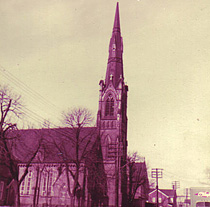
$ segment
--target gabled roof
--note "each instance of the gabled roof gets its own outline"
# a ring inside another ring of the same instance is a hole
[[[167,197],[174,197],[174,190],[170,189],[158,189],[158,192],[166,196]],[[150,189],[149,195],[154,194],[152,193],[157,192],[157,190],[155,189]]]
[[[170,196],[168,197],[173,197],[174,195],[174,190],[170,189],[161,189],[160,192],[161,190],[164,194]]]
[[[18,138],[13,144],[12,149],[15,156],[19,163],[26,163],[30,160],[34,153],[38,148],[40,143],[40,148],[38,153],[33,162],[38,162],[40,161],[46,163],[53,163],[66,161],[70,162],[74,162],[76,158],[76,133],[77,133],[76,129],[70,128],[50,128],[48,129],[36,129],[20,130],[12,132],[12,136],[17,136]],[[88,153],[91,149],[96,139],[97,131],[96,127],[85,127],[81,129],[80,134],[78,139],[79,153],[79,159],[83,159]]]
[[[147,178],[148,180],[147,176],[147,172],[146,163],[144,162],[135,162],[134,165],[134,174],[133,172],[134,176],[133,174],[134,180],[132,181],[136,182],[134,181],[139,181],[135,179],[138,178],[140,173],[142,177],[143,175],[145,178],[145,182]]]
[[[135,162],[130,164],[132,165],[129,165],[129,173],[130,173],[129,177],[130,181],[132,184],[132,189],[136,197],[137,195],[140,196],[142,198],[148,198],[149,186],[148,176],[147,173],[147,169],[145,161],[143,162]],[[137,194],[135,193],[138,192]]]

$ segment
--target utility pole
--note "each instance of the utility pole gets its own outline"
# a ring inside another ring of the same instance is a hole
[[[176,191],[179,187],[180,189],[180,182],[178,181],[174,181],[173,180],[172,185],[174,192],[173,205],[173,207],[176,207],[177,205],[177,201],[176,200],[177,198]]]
[[[119,197],[120,199],[119,195],[120,179],[120,171],[121,173],[120,164],[120,159],[122,155],[121,150],[121,145],[119,141],[118,141],[114,144],[110,144],[109,149],[109,154],[111,155],[107,155],[110,157],[108,158],[114,158],[115,160],[115,207],[119,207]]]
[[[156,168],[155,169],[153,168],[151,172],[152,176],[152,178],[156,178],[156,189],[157,193],[156,200],[156,207],[159,207],[158,192],[158,178],[162,178],[162,170],[164,169]]]
[[[189,206],[188,203],[188,188],[186,188],[186,193],[185,206],[188,207]]]
[[[116,190],[115,188],[116,192],[116,196],[115,200],[116,198],[115,203],[116,207],[120,206],[119,205],[119,142],[117,142],[116,151],[117,155],[116,153],[116,161],[115,159],[116,163],[115,169],[116,171]]]

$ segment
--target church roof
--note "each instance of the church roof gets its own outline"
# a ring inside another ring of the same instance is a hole
[[[18,138],[13,144],[12,148],[15,156],[19,163],[27,163],[31,158],[38,148],[39,150],[32,162],[55,163],[67,161],[68,162],[75,162],[76,158],[76,147],[78,144],[78,157],[81,161],[85,158],[92,148],[94,142],[95,142],[97,135],[97,131],[95,127],[85,127],[80,129],[80,133],[77,140],[76,136],[77,134],[76,129],[70,128],[61,128],[39,129],[34,129],[20,130],[15,132],[15,134]]]
[[[167,197],[174,197],[174,190],[172,189],[158,189],[158,193],[159,192],[163,194]],[[156,189],[150,189],[149,195],[150,194],[151,194],[157,191]]]
[[[145,179],[149,179],[147,177],[147,170],[145,162],[135,162],[134,165],[134,173],[133,178],[134,176],[134,181],[137,181],[138,183],[140,175],[143,177],[145,177]]]

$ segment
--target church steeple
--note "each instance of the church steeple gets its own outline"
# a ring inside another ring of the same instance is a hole
[[[99,84],[100,85],[99,96],[99,108],[97,118],[97,124],[101,140],[102,151],[105,171],[107,175],[107,181],[111,185],[116,187],[114,188],[108,188],[107,195],[109,199],[109,206],[118,206],[127,207],[127,171],[126,167],[127,163],[127,98],[128,86],[124,84],[123,65],[123,60],[122,56],[123,52],[123,44],[121,34],[120,22],[119,13],[119,4],[117,3],[112,34],[110,41],[109,48],[109,54],[106,72],[105,83],[102,79]],[[113,175],[115,175],[115,179],[113,179]],[[115,163],[118,162],[118,165]]]
[[[114,87],[116,88],[118,85],[120,81],[124,79],[123,72],[123,62],[122,58],[123,48],[123,44],[121,34],[120,24],[119,11],[119,3],[117,3],[115,15],[113,30],[111,40],[110,38],[109,51],[109,55],[107,67],[105,83],[107,87],[111,80],[112,82]]]

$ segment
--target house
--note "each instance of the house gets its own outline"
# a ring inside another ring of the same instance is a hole
[[[175,202],[176,195],[176,191],[171,189],[158,189],[158,199],[159,207],[165,207],[174,206]],[[149,193],[149,195],[148,202],[151,203],[156,203],[157,199],[157,189],[151,189]]]

